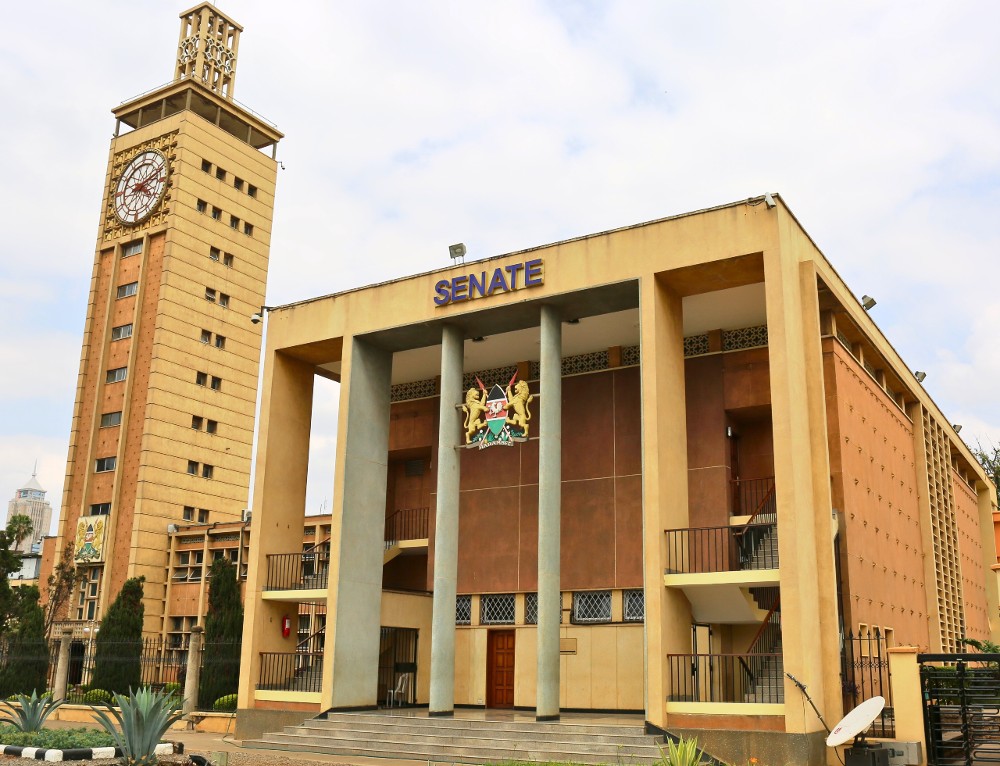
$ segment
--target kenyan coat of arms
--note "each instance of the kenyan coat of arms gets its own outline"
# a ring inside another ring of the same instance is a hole
[[[473,387],[466,392],[465,404],[461,406],[464,416],[465,443],[467,447],[513,446],[514,442],[523,442],[528,440],[531,416],[529,406],[535,397],[530,392],[527,381],[516,381],[516,372],[504,390],[498,383],[488,389],[477,376],[478,389]]]

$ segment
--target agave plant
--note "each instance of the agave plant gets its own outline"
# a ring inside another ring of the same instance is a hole
[[[676,743],[668,738],[666,748],[660,747],[661,758],[660,763],[664,766],[697,766],[701,763],[704,753],[698,747],[696,738],[681,738]]]
[[[45,695],[38,697],[37,690],[33,690],[30,698],[22,694],[14,696],[19,706],[15,707],[9,700],[1,703],[7,709],[0,711],[0,721],[8,723],[23,732],[37,732],[41,730],[46,720],[64,701],[53,702],[49,696]]]
[[[156,747],[163,735],[171,725],[181,717],[182,713],[172,711],[172,695],[144,687],[135,692],[130,689],[128,697],[115,693],[114,697],[118,710],[106,703],[107,712],[93,707],[94,713],[98,721],[113,738],[125,757],[127,766],[153,766],[157,765]]]

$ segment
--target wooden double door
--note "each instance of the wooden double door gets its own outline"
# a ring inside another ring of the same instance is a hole
[[[514,704],[514,690],[515,630],[490,630],[488,634],[487,651],[487,707],[496,708],[512,708]]]

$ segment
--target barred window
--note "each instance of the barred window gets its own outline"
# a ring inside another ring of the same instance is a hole
[[[456,599],[456,624],[467,625],[471,623],[471,595],[458,595]]]
[[[538,624],[538,593],[525,593],[525,624]],[[559,621],[561,624],[563,620],[562,611],[562,594],[560,593]]]
[[[513,594],[493,594],[481,596],[481,615],[480,620],[481,624],[513,624],[515,620],[515,598]]]
[[[572,619],[573,623],[598,623],[611,622],[612,616],[610,591],[573,592]]]
[[[623,591],[623,617],[625,622],[642,622],[644,619],[644,593],[642,589],[636,589]]]

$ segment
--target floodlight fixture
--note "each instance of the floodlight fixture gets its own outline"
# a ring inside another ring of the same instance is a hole
[[[449,246],[449,254],[452,259],[457,259],[462,258],[466,255],[467,249],[464,243],[457,243]]]
[[[917,382],[921,383],[926,379],[927,373],[922,371],[915,371],[914,374]]]
[[[868,311],[876,305],[877,301],[869,295],[863,295],[861,299],[861,304],[864,310]]]

